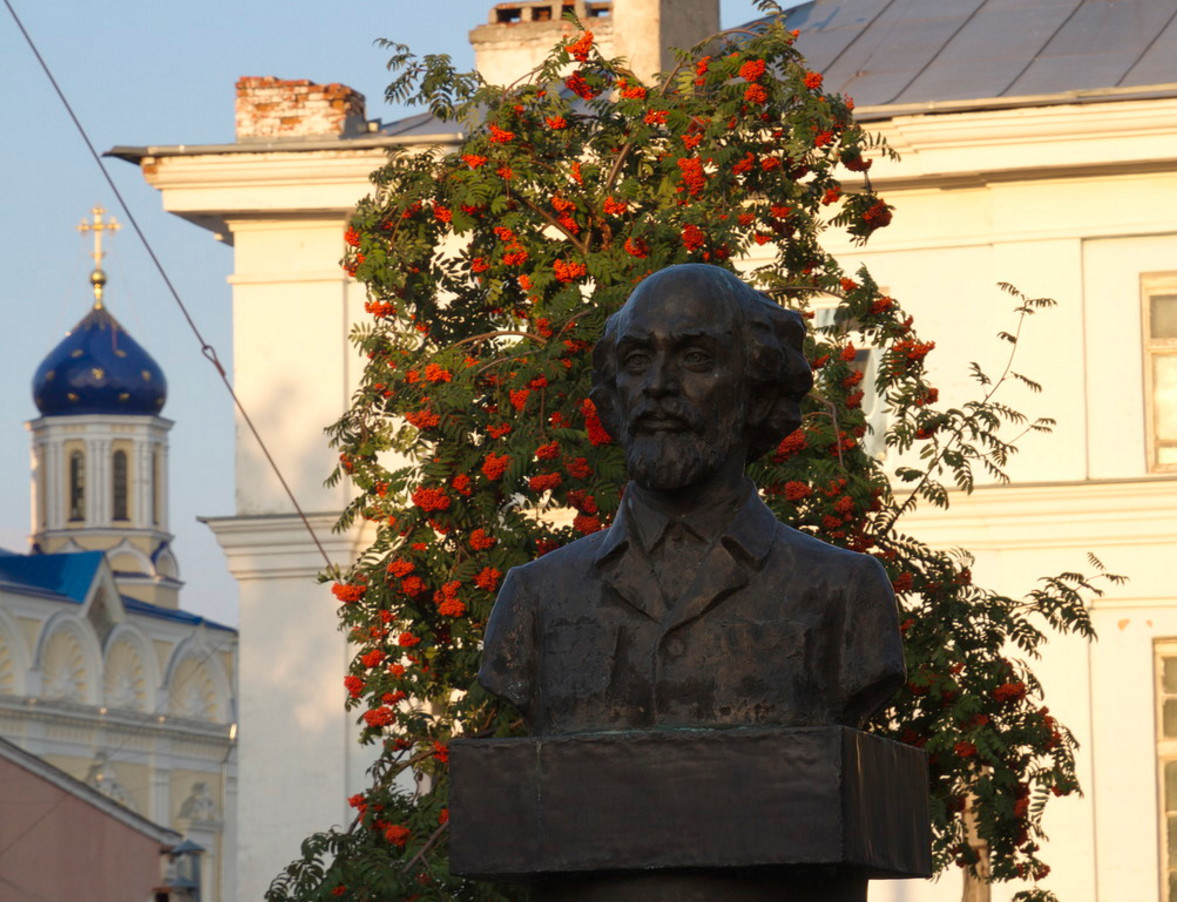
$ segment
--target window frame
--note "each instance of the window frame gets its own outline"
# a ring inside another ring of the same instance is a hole
[[[1177,459],[1170,463],[1161,462],[1159,453],[1161,445],[1156,433],[1156,404],[1154,380],[1154,358],[1161,356],[1177,356],[1177,338],[1152,338],[1152,298],[1162,295],[1177,295],[1177,272],[1142,274],[1141,285],[1142,363],[1144,380],[1144,397],[1146,432],[1147,471],[1159,473],[1177,472]],[[1171,439],[1164,445],[1177,452],[1177,439]]]
[[[129,520],[129,465],[127,452],[122,449],[116,449],[111,455],[111,512],[112,520],[121,522]]]
[[[1165,737],[1164,709],[1166,700],[1177,701],[1177,689],[1166,691],[1164,683],[1164,662],[1166,658],[1177,660],[1177,639],[1154,640],[1154,704],[1157,774],[1158,873],[1161,902],[1177,902],[1177,891],[1170,892],[1171,883],[1177,885],[1177,860],[1170,862],[1169,849],[1170,843],[1169,830],[1170,804],[1173,810],[1174,825],[1173,829],[1177,831],[1177,798],[1167,801],[1165,772],[1167,763],[1177,764],[1177,734]]]
[[[869,429],[860,441],[864,451],[877,462],[885,462],[890,454],[885,439],[890,420],[884,398],[878,395],[876,384],[881,357],[882,348],[874,344],[857,347],[853,367],[864,374],[860,386],[864,394],[862,407]],[[814,332],[836,325],[835,315],[841,299],[835,295],[820,293],[808,299],[813,317],[807,325],[808,330]],[[856,321],[846,324],[847,331],[851,331],[857,326]],[[890,293],[880,286],[879,291],[882,296]]]
[[[75,449],[69,452],[68,463],[68,486],[69,490],[67,511],[68,515],[68,521],[72,523],[85,522],[86,516],[86,452],[80,449]]]

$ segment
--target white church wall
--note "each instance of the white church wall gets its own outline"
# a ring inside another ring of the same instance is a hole
[[[299,219],[295,229],[288,220],[232,221],[236,267],[233,277],[235,356],[235,383],[239,396],[305,511],[341,510],[349,497],[345,485],[327,488],[322,483],[336,462],[320,430],[339,417],[348,404],[356,357],[347,340],[352,320],[348,302],[347,278],[337,264],[343,253],[344,213],[337,212],[329,218]],[[237,511],[239,515],[289,513],[292,509],[263,454],[249,435],[237,443]]]
[[[325,565],[298,518],[279,515],[249,518],[224,518],[208,521],[226,553],[230,569],[241,588],[241,633],[252,638],[240,648],[240,682],[247,690],[239,696],[241,731],[239,738],[237,880],[241,899],[260,898],[272,879],[298,854],[300,842],[313,832],[348,823],[351,815],[346,799],[365,785],[365,773],[376,753],[356,742],[355,715],[345,712],[342,680],[351,656],[346,639],[338,629],[337,606],[327,587],[315,579]],[[312,515],[311,524],[331,559],[345,567],[359,552],[365,537],[357,530],[342,534],[331,533],[334,514]]]

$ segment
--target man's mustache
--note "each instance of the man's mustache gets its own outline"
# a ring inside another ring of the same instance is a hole
[[[667,399],[657,402],[646,401],[639,404],[631,413],[626,423],[627,430],[630,435],[650,433],[660,431],[687,432],[701,433],[705,426],[704,419],[700,413],[691,406],[677,399]]]

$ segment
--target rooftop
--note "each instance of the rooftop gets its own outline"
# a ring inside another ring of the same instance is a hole
[[[826,88],[852,96],[859,108],[1097,92],[1109,96],[1123,95],[1127,89],[1168,88],[1163,93],[1177,94],[1177,0],[886,0],[813,0],[785,12],[785,27],[801,31],[797,44],[812,69],[824,73]]]

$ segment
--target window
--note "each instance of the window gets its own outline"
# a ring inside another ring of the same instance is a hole
[[[1177,902],[1177,642],[1157,647],[1156,671],[1157,679],[1158,778],[1160,786],[1161,818],[1161,854],[1164,894],[1163,898],[1169,902]]]
[[[1142,283],[1147,421],[1150,470],[1177,470],[1177,275],[1145,277]]]
[[[48,523],[46,506],[47,484],[48,479],[45,470],[45,451],[43,447],[37,447],[34,456],[36,495],[36,517],[39,530],[46,528]]]
[[[127,468],[127,456],[125,451],[119,450],[114,452],[112,459],[112,515],[114,520],[128,520],[128,491]]]
[[[162,461],[160,450],[156,449],[152,454],[151,493],[152,521],[154,525],[159,525],[161,520],[161,505],[160,488]]]
[[[80,521],[85,519],[85,459],[82,451],[76,450],[69,455],[69,518],[72,521]]]
[[[857,348],[853,366],[864,375],[859,387],[864,391],[861,406],[869,429],[861,441],[863,449],[868,455],[879,461],[885,460],[887,455],[885,436],[888,423],[885,405],[875,390],[880,354],[876,347]],[[837,299],[824,295],[814,298],[813,307],[814,317],[809,327],[816,331],[840,324],[837,317]],[[853,328],[853,322],[848,327]]]

